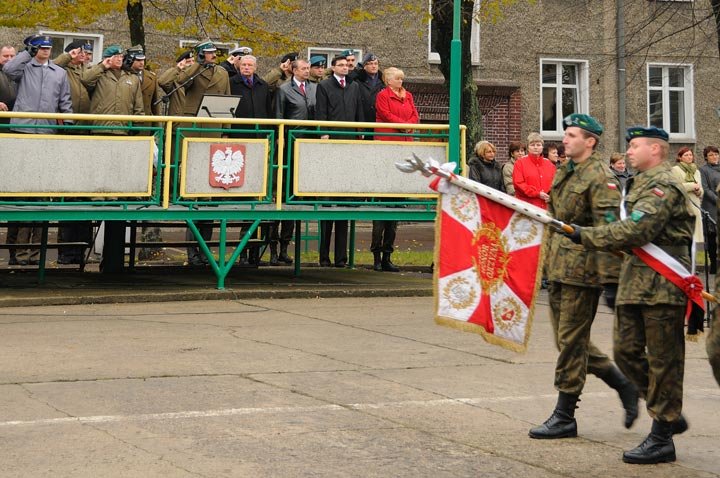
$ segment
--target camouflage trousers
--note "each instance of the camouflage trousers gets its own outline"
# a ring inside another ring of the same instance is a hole
[[[555,386],[557,390],[574,395],[578,395],[582,392],[585,382],[587,372],[597,376],[604,376],[612,366],[612,361],[595,346],[590,340],[591,326],[595,317],[602,289],[563,284],[556,282],[550,282],[548,286],[551,322],[554,334],[555,344],[560,353],[557,360],[555,375]]]
[[[719,386],[720,384],[720,314],[717,306],[714,311],[710,330],[706,339],[706,348],[708,356],[716,380]]]
[[[637,387],[641,396],[645,398],[648,411],[651,417],[663,422],[673,422],[679,419],[682,407],[685,354],[684,324],[685,306],[661,304],[652,306],[648,305],[618,305],[614,333],[614,357],[619,368]]]

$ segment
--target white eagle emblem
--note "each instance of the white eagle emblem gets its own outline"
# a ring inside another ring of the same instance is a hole
[[[245,164],[245,158],[242,151],[238,150],[234,151],[231,147],[226,147],[224,152],[220,150],[215,151],[211,160],[212,173],[214,174],[214,181],[226,188],[241,181],[240,173],[243,169]]]

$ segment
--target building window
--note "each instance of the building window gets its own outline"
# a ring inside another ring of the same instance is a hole
[[[50,36],[52,38],[53,46],[52,52],[54,58],[65,52],[64,48],[71,43],[77,40],[86,40],[93,45],[93,57],[97,59],[101,58],[101,54],[104,47],[103,44],[104,36],[99,34],[80,33],[72,32],[42,31],[41,29],[38,34]]]
[[[559,139],[563,134],[562,119],[568,115],[574,113],[587,113],[589,108],[588,79],[588,62],[580,60],[568,60],[542,59],[540,63],[540,80],[541,86],[540,103],[540,127],[541,133],[551,139]]]
[[[324,57],[326,61],[326,64],[329,68],[331,65],[331,61],[333,58],[349,48],[335,48],[313,47],[309,47],[307,51],[308,59],[314,56],[320,56]],[[352,48],[355,53],[356,64],[362,62],[363,56],[363,50]]]
[[[440,64],[440,57],[434,42],[437,37],[436,29],[432,17],[432,0],[428,0],[428,11],[429,15],[428,30],[428,62],[431,64]],[[475,19],[472,23],[470,44],[471,52],[471,63],[478,66],[480,62],[480,25]],[[479,13],[480,4],[480,0],[474,0],[474,13],[473,17],[476,18]]]
[[[238,44],[234,42],[216,42],[212,41],[213,45],[216,47],[218,56],[227,56],[231,50],[238,47]],[[179,44],[182,50],[189,50],[194,48],[200,42],[197,40],[180,40]]]
[[[694,127],[693,82],[693,72],[692,65],[672,65],[648,64],[647,80],[648,86],[648,124],[664,129],[669,133],[671,141],[683,141],[694,140]]]

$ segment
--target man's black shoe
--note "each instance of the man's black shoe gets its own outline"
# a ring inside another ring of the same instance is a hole
[[[336,268],[345,268],[347,265],[347,263],[342,261],[338,262],[336,262],[335,265]]]
[[[536,439],[555,439],[577,437],[577,424],[574,415],[579,396],[570,394],[564,392],[560,392],[556,406],[552,414],[542,425],[532,428],[529,432],[530,437]]]
[[[27,266],[28,265],[28,261],[23,259],[24,260],[17,260],[17,265],[23,266]]]
[[[194,256],[188,259],[188,265],[193,266],[204,266],[205,264],[201,257],[197,256]]]
[[[319,264],[321,268],[322,267],[331,267],[332,265],[332,263],[328,260],[320,260]]]

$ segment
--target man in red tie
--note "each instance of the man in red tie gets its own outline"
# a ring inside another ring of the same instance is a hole
[[[346,83],[346,77],[349,69],[347,58],[343,56],[335,56],[331,63],[332,75],[318,84],[316,102],[316,119],[326,121],[347,121],[351,122],[364,121],[364,117],[359,85],[355,83]],[[347,239],[348,221],[321,221],[320,261],[320,265],[327,267],[332,265],[329,256],[330,239],[332,234],[333,222],[335,226],[335,248],[334,265],[341,268],[346,266],[348,258]],[[323,135],[321,139],[329,139],[330,135]],[[350,139],[346,136],[338,135],[338,138]]]

